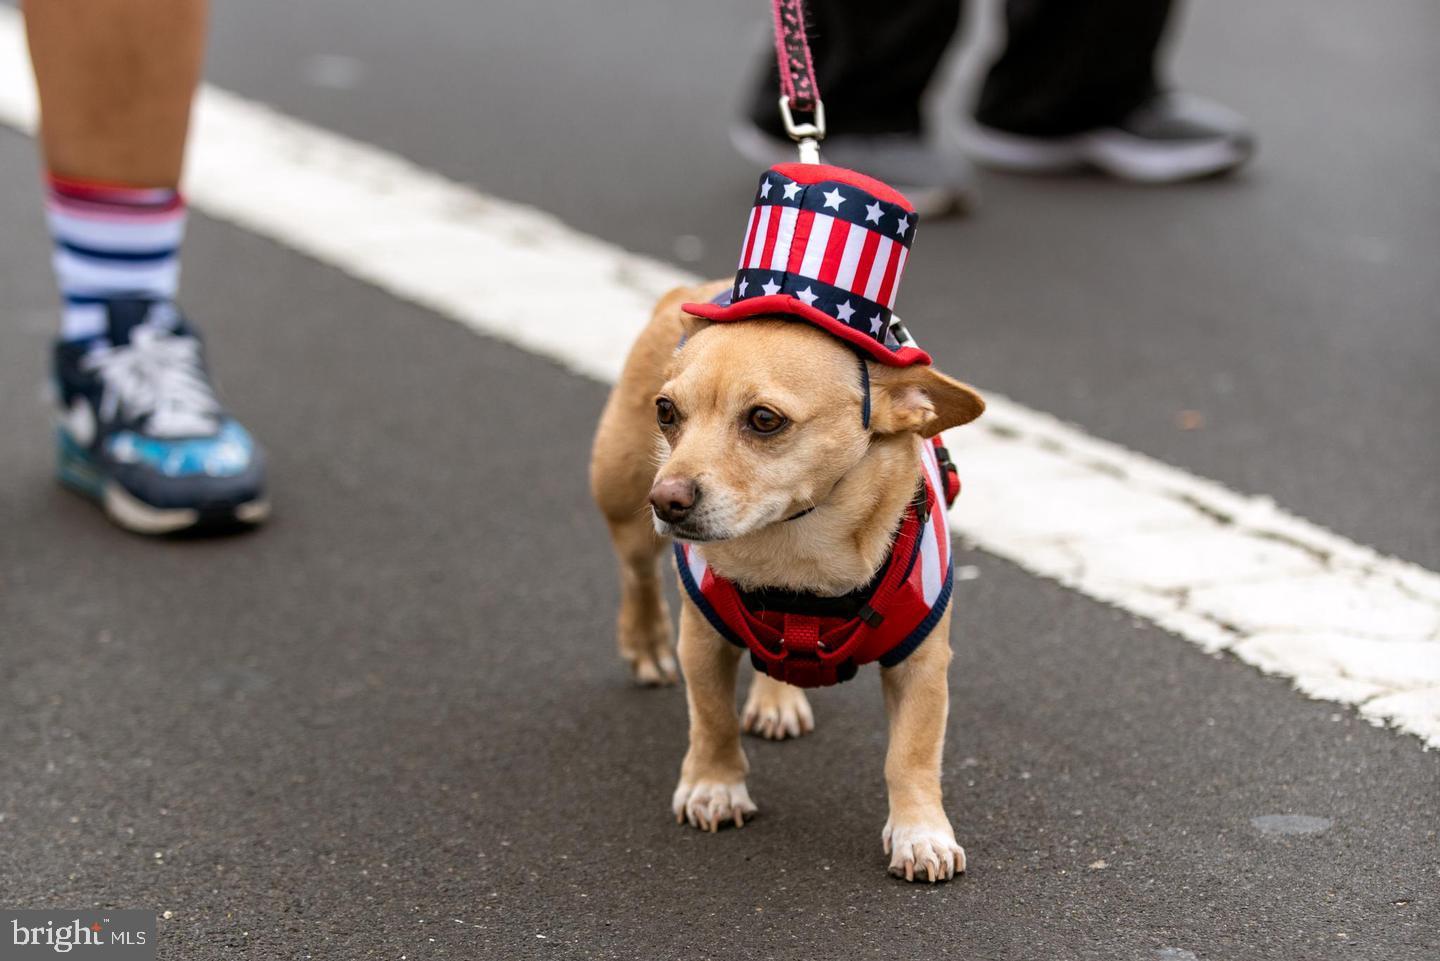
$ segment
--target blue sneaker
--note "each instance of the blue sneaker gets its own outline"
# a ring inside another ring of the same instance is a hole
[[[255,525],[269,516],[264,480],[264,455],[243,427],[225,412],[215,396],[203,360],[201,342],[172,304],[162,301],[118,298],[107,302],[108,332],[95,340],[57,343],[54,356],[60,418],[57,434],[60,482],[98,502],[117,525],[142,534],[166,534],[198,528]]]

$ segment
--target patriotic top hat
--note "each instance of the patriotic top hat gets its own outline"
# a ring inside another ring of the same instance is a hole
[[[711,303],[683,303],[686,313],[721,323],[768,315],[782,315],[804,320],[843,340],[875,360],[894,367],[931,363],[930,355],[915,345],[893,317],[892,309],[919,218],[906,197],[878,180],[843,168],[819,164],[785,163],[773,166],[762,176],[747,227],[734,286]]]

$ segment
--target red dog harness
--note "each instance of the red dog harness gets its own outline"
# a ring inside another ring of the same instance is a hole
[[[780,681],[802,687],[826,686],[851,679],[859,666],[877,660],[886,668],[899,663],[921,644],[944,613],[951,594],[953,575],[945,509],[959,493],[958,475],[938,437],[922,446],[922,475],[917,494],[906,509],[890,553],[869,585],[836,598],[776,589],[744,590],[709,569],[698,544],[675,542],[677,566],[684,589],[712,626],[732,643],[748,649],[755,668]]]

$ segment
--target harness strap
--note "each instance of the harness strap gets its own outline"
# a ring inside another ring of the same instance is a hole
[[[819,686],[835,676],[835,671],[820,660],[820,638],[817,622],[814,618],[787,614],[782,617],[783,626],[782,638],[787,654],[784,661],[784,680],[798,686]]]
[[[882,569],[878,584],[853,620],[822,633],[815,617],[784,612],[779,630],[752,616],[742,603],[737,603],[733,612],[745,631],[759,643],[759,649],[748,643],[756,668],[779,680],[803,687],[833,684],[853,676],[856,669],[854,658],[862,638],[861,623],[875,628],[883,619],[877,612],[887,608],[892,598],[905,587],[918,554],[929,512],[929,499],[932,495],[922,478],[915,502],[908,506],[889,557]]]
[[[907,510],[906,522],[902,524],[891,556],[908,559],[902,570],[898,563],[891,575],[885,578],[867,604],[872,614],[877,610],[886,610],[892,597],[903,588],[910,572],[910,566],[919,550],[929,516],[929,497],[923,483],[917,499],[918,503]],[[912,515],[918,522],[910,523]]]

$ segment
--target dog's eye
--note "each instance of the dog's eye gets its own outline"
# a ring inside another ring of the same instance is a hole
[[[766,407],[756,407],[750,411],[747,421],[750,428],[760,434],[772,434],[779,430],[786,425],[787,421],[782,415]]]
[[[678,419],[678,412],[673,402],[667,398],[661,397],[656,400],[656,410],[657,422],[663,427],[674,426]]]

